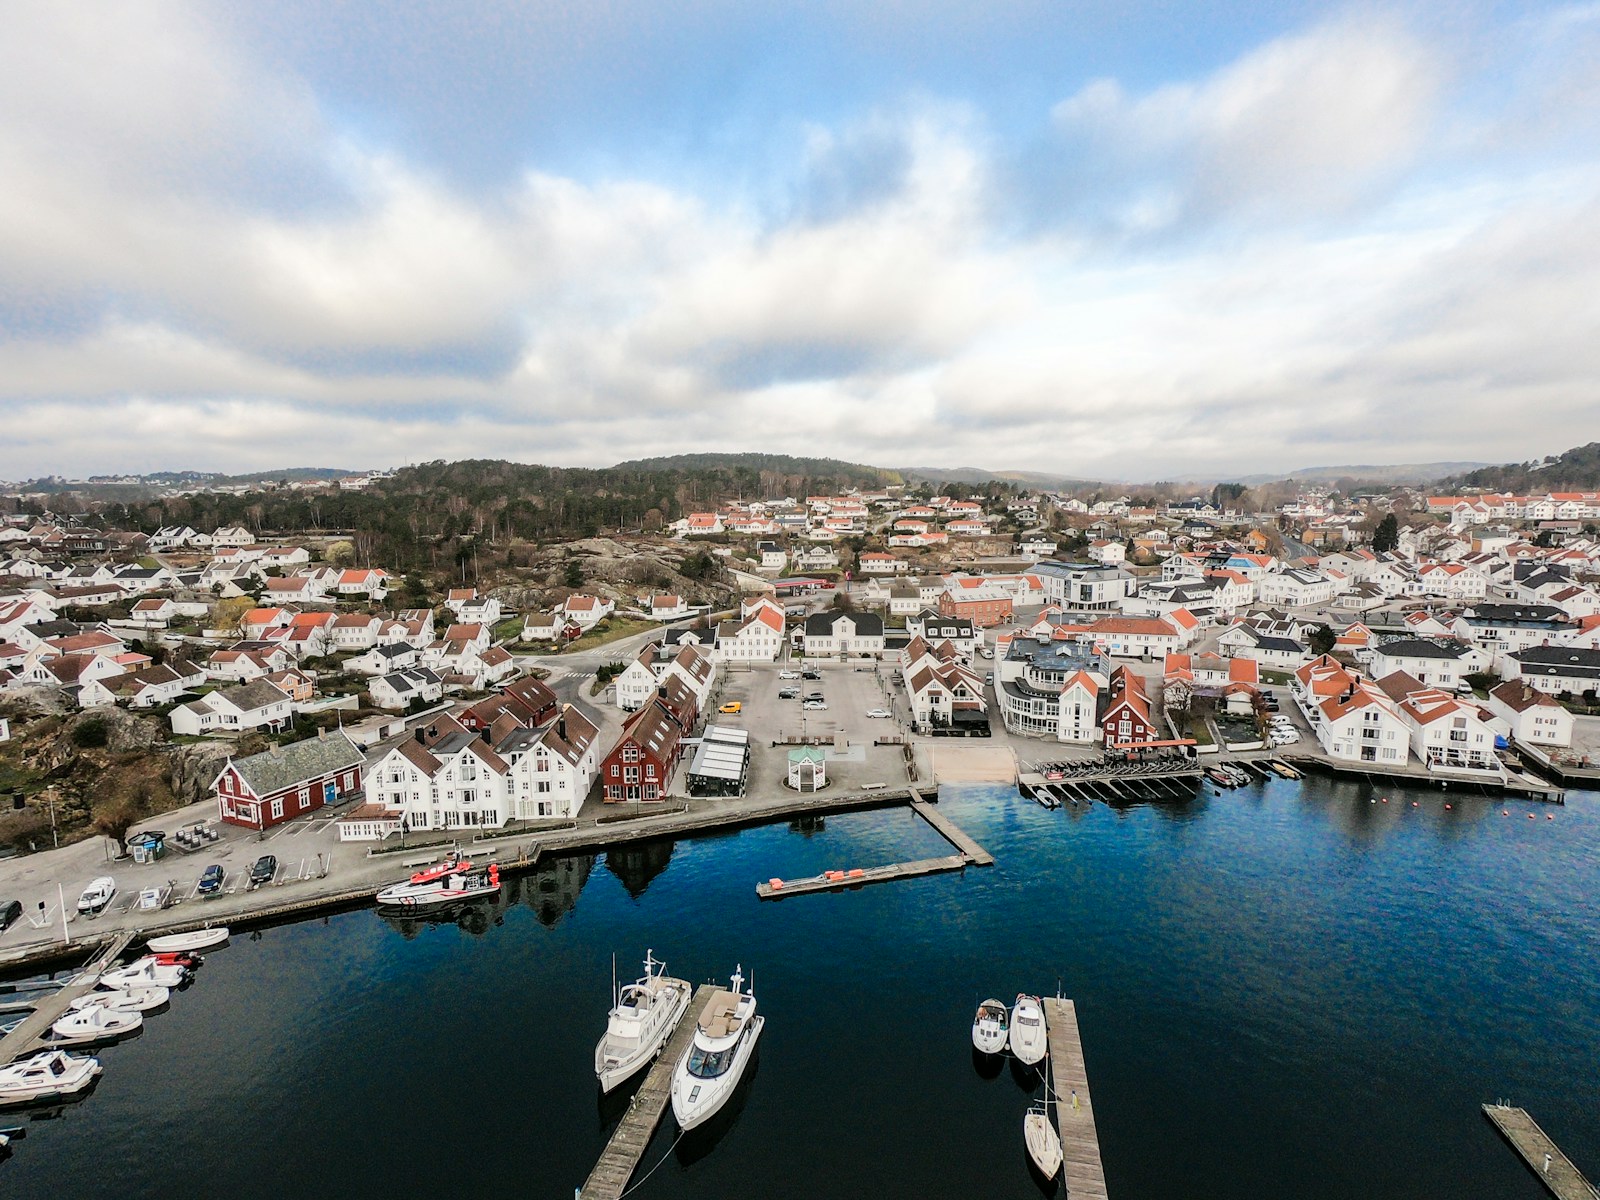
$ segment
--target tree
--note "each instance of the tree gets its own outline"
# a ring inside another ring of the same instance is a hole
[[[1392,551],[1398,546],[1398,520],[1395,514],[1389,513],[1378,524],[1373,534],[1372,545],[1373,550],[1380,553]]]
[[[576,589],[581,587],[583,583],[583,574],[581,562],[576,558],[569,558],[566,564],[565,571],[565,585],[569,588]]]
[[[847,592],[840,590],[835,592],[832,601],[833,609],[843,612],[853,611],[855,606],[852,598]]]
[[[239,635],[243,633],[243,617],[255,607],[253,600],[247,597],[238,597],[221,600],[212,607],[210,618],[211,628],[219,630],[229,635]]]
[[[1547,529],[1542,529],[1537,534],[1533,543],[1536,547],[1545,548],[1551,547],[1553,543],[1553,535],[1551,530]]]
[[[323,557],[328,563],[343,567],[350,567],[356,562],[356,554],[354,544],[347,540],[340,540],[331,543],[324,552]]]
[[[142,806],[137,799],[130,797],[109,802],[95,813],[93,826],[98,833],[116,839],[119,849],[118,858],[127,854],[126,840],[129,831],[142,815]]]
[[[1318,655],[1331,653],[1336,640],[1336,635],[1329,625],[1325,623],[1321,623],[1313,628],[1309,633],[1308,640],[1311,649]]]

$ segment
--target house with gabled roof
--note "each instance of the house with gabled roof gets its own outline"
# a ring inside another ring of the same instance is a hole
[[[343,734],[322,732],[316,737],[283,746],[275,745],[261,753],[229,761],[212,784],[222,822],[260,830],[305,815],[362,791],[365,754]]]
[[[426,667],[415,667],[373,677],[368,689],[374,706],[387,711],[405,711],[415,703],[430,704],[438,702],[443,696],[443,683],[439,675]]]
[[[263,678],[236,686],[220,688],[172,711],[171,718],[173,732],[180,735],[197,736],[212,733],[242,733],[257,729],[265,729],[274,732],[287,728],[293,721],[292,701],[284,692]]]
[[[685,729],[660,697],[654,697],[629,717],[612,749],[599,763],[604,802],[658,802],[666,799],[683,750],[682,741]]]

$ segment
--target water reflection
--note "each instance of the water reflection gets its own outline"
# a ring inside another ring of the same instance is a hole
[[[662,840],[613,849],[605,854],[605,865],[634,900],[640,900],[650,883],[666,869],[674,853],[676,844],[673,840]]]
[[[984,1080],[993,1080],[999,1078],[1005,1066],[1005,1056],[988,1054],[973,1046],[971,1050],[972,1065],[976,1073]]]
[[[539,922],[547,928],[554,928],[566,914],[574,910],[580,893],[587,882],[597,857],[590,854],[567,856],[540,866],[515,880],[524,901]]]
[[[800,834],[807,837],[826,831],[826,816],[812,815],[799,817],[788,822],[788,827],[791,832]]]

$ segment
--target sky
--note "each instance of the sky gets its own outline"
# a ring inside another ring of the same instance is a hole
[[[591,467],[642,456],[714,450],[823,455],[888,466],[975,466],[1129,480],[1259,473],[1314,465],[1526,460],[1600,438],[1600,4],[1393,3],[1369,6],[1123,0],[765,4],[744,0],[344,3],[62,5],[9,0],[0,45],[0,477],[303,466],[366,468],[471,456]]]

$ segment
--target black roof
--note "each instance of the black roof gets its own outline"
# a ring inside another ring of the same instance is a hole
[[[1376,649],[1384,654],[1414,658],[1449,659],[1458,659],[1466,653],[1469,648],[1459,643],[1444,643],[1418,638],[1401,638],[1381,643]]]
[[[1514,653],[1511,657],[1521,665],[1521,675],[1564,675],[1591,678],[1600,677],[1600,650],[1563,646],[1545,646],[1531,648]]]
[[[868,637],[883,636],[883,622],[881,617],[873,613],[834,611],[825,610],[807,617],[804,627],[805,634],[809,636],[828,636],[832,634],[836,622],[841,619],[847,617],[853,621],[858,635]]]

